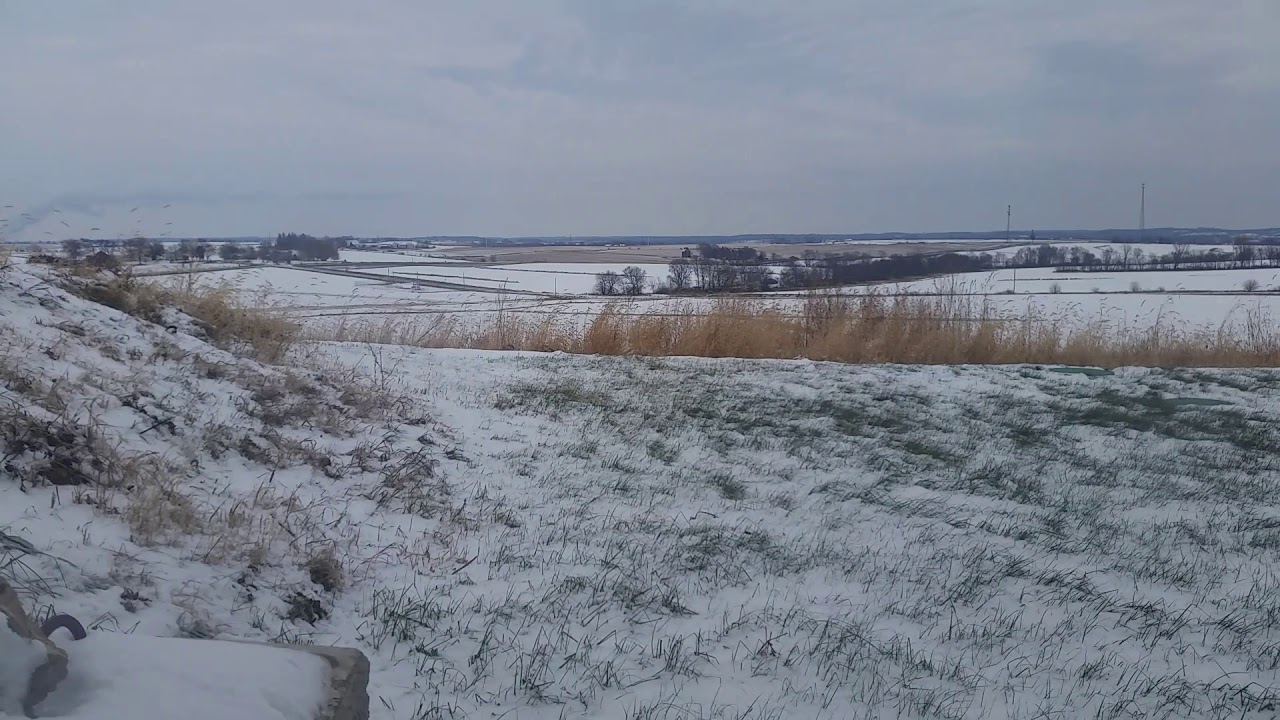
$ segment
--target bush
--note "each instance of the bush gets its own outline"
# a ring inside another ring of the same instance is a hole
[[[1260,288],[1260,284],[1258,280],[1250,278],[1244,281],[1242,288],[1244,292],[1250,292],[1248,293],[1257,292]]]
[[[1130,283],[1129,291],[1135,293],[1142,292],[1142,288],[1139,282],[1134,281]]]
[[[1059,294],[1063,291],[1060,283],[1055,282],[1050,285],[1049,290],[1050,294]]]

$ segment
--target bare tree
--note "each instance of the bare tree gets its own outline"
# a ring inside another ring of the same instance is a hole
[[[1173,246],[1173,249],[1169,256],[1172,265],[1172,269],[1177,270],[1188,255],[1190,251],[1190,246],[1185,243],[1178,243]]]
[[[151,244],[149,240],[141,237],[135,237],[126,241],[125,244],[130,257],[137,263],[143,263],[150,255]]]
[[[668,268],[668,283],[673,291],[681,291],[689,289],[692,279],[692,269],[689,260],[685,258],[680,258],[670,261]]]
[[[643,294],[647,278],[647,274],[645,270],[636,266],[627,266],[622,272],[622,290],[626,295],[637,296]]]
[[[618,294],[621,283],[621,277],[618,273],[611,271],[596,274],[596,279],[594,293],[600,295],[614,295]]]
[[[1254,248],[1249,243],[1247,236],[1236,236],[1233,243],[1237,265],[1242,268],[1251,265],[1255,255]]]
[[[1117,253],[1112,247],[1107,247],[1103,250],[1102,257],[1102,263],[1105,268],[1114,269],[1117,267]]]
[[[777,279],[772,269],[765,265],[744,266],[738,269],[737,285],[743,290],[752,291],[760,291],[768,289],[777,283]]]
[[[787,288],[797,288],[807,286],[809,274],[807,269],[799,265],[796,261],[792,260],[784,264],[779,275],[779,281],[781,286]]]
[[[1280,246],[1267,246],[1262,252],[1265,258],[1272,267],[1280,266]]]
[[[711,282],[711,274],[714,267],[714,262],[704,257],[698,256],[692,259],[691,267],[695,285],[704,290],[709,290]]]
[[[85,248],[84,243],[78,239],[70,239],[63,241],[62,246],[65,254],[68,259],[72,261],[76,261],[83,255]]]

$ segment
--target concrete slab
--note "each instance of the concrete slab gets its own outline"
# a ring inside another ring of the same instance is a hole
[[[316,720],[368,720],[370,716],[368,689],[370,666],[368,659],[361,651],[353,648],[267,643],[243,640],[209,640],[208,642],[231,642],[289,649],[318,656],[328,662],[331,668],[330,683],[330,699],[326,711]]]

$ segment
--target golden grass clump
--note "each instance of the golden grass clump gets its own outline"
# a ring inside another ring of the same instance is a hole
[[[280,315],[255,307],[249,306],[238,300],[234,291],[228,288],[206,289],[193,288],[188,290],[171,291],[167,299],[200,322],[215,343],[238,343],[248,346],[259,361],[274,363],[282,361],[298,337],[299,331],[297,324]]]
[[[275,363],[282,361],[298,338],[299,327],[284,316],[241,300],[235,288],[226,286],[212,288],[199,286],[192,275],[177,285],[166,286],[141,280],[126,271],[103,273],[80,267],[77,271],[66,273],[69,290],[88,299],[154,323],[166,323],[165,309],[170,307],[179,309],[193,317],[215,343],[240,346],[248,349],[255,358],[264,362]]]
[[[1032,309],[1017,315],[999,314],[983,296],[955,293],[925,296],[893,296],[871,293],[852,297],[813,293],[797,307],[758,299],[727,299],[673,303],[649,312],[628,301],[609,303],[584,323],[542,315],[499,312],[471,324],[448,315],[416,316],[376,323],[346,323],[310,329],[308,339],[369,342],[429,347],[550,351],[604,355],[795,358],[851,363],[958,364],[1055,363],[1098,366],[1203,367],[1280,367],[1280,331],[1263,309],[1244,309],[1218,328],[1190,328],[1176,318],[1158,315],[1153,323],[1127,326],[1100,319],[1080,320],[1066,314],[1055,315]]]

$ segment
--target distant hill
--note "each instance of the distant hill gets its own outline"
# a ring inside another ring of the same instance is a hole
[[[704,243],[729,244],[760,242],[791,244],[810,243],[889,241],[915,242],[936,240],[983,241],[1003,240],[1006,236],[1003,230],[984,231],[951,231],[920,233],[893,232],[842,234],[804,234],[768,233],[725,235],[540,236],[500,237],[445,235],[394,237],[363,237],[355,239],[365,242],[380,241],[411,241],[448,244],[507,246],[534,245],[641,245],[645,244],[692,245]],[[1171,228],[1080,230],[1015,230],[1010,236],[1012,240],[1170,243],[1225,244],[1240,236],[1246,236],[1258,241],[1269,240],[1280,241],[1280,227],[1252,229],[1199,228]],[[269,238],[244,236],[231,238],[204,237],[200,240],[216,242],[258,242]],[[165,242],[177,242],[181,238],[167,238]]]
[[[396,238],[446,244],[506,245],[567,244],[597,245],[620,244],[630,245],[653,244],[693,244],[708,243],[727,244],[753,242],[792,243],[821,243],[845,241],[886,241],[969,240],[980,241],[1001,240],[1006,237],[1003,229],[979,232],[955,231],[924,233],[902,233],[898,232],[843,234],[755,234],[688,236],[537,236],[515,237],[451,236],[426,236],[411,238]],[[1184,242],[1206,244],[1228,243],[1241,234],[1258,239],[1280,238],[1280,228],[1244,229],[1204,228],[1151,228],[1144,231],[1132,229],[1076,230],[1034,230],[1034,240],[1063,240],[1086,241],[1168,243]],[[1032,232],[1019,230],[1011,234],[1011,239],[1019,241],[1031,239]]]

